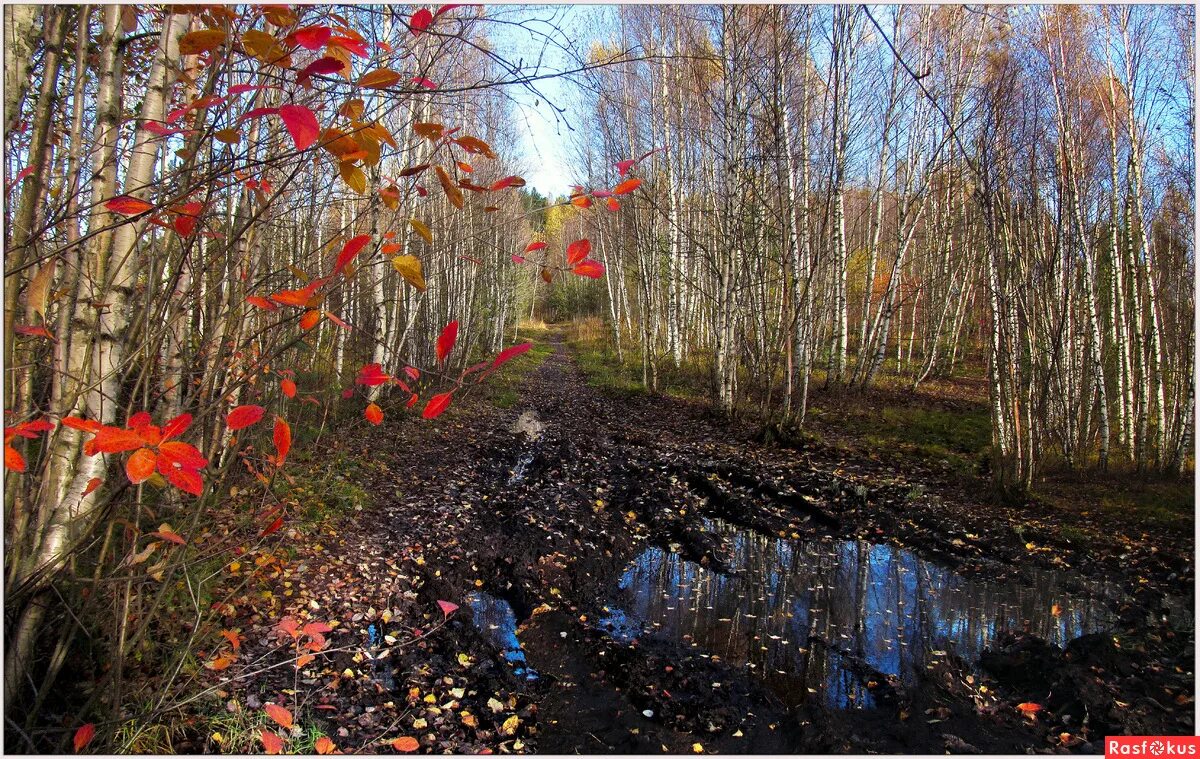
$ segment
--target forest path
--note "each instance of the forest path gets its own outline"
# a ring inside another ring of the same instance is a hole
[[[551,350],[499,407],[485,398],[463,399],[431,425],[413,419],[360,430],[338,442],[361,468],[349,475],[373,497],[361,512],[327,527],[320,546],[298,545],[290,587],[302,589],[283,611],[341,620],[330,640],[347,650],[332,661],[333,691],[321,676],[301,680],[300,704],[314,703],[340,746],[374,749],[396,735],[412,735],[428,750],[576,752],[965,752],[1023,753],[1026,748],[1097,748],[1088,740],[1110,733],[1175,734],[1190,730],[1191,633],[1146,620],[1158,601],[1132,602],[1108,567],[1123,560],[1131,577],[1162,572],[1139,555],[1064,568],[1063,553],[1031,553],[998,511],[942,497],[879,463],[814,444],[801,450],[760,445],[748,425],[713,415],[703,404],[643,395],[610,396],[588,385],[560,333],[544,338]],[[436,601],[458,603],[446,626],[418,637],[440,620]],[[296,681],[256,681],[263,702]],[[1046,706],[1034,722],[1013,707],[1028,700]],[[982,639],[997,649],[986,672],[979,666]],[[1122,634],[1085,636],[1061,651],[1068,638],[1101,629]],[[1006,639],[996,624],[1018,631]]]

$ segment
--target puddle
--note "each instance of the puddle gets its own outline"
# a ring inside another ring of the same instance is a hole
[[[516,419],[510,427],[511,432],[519,434],[524,434],[529,442],[537,442],[542,436],[545,429],[545,425],[537,416],[536,412],[532,410],[526,410]]]
[[[653,634],[682,642],[700,656],[719,657],[762,678],[790,707],[815,698],[834,708],[864,708],[872,705],[869,670],[896,677],[908,688],[929,666],[953,653],[974,666],[981,651],[1003,630],[1024,628],[1059,646],[1080,635],[1105,629],[1113,618],[1100,599],[1105,590],[1096,584],[1088,598],[1064,592],[1055,572],[1034,570],[1032,587],[1005,585],[960,576],[905,549],[861,541],[775,539],[716,520],[706,520],[707,529],[724,539],[734,572],[725,576],[657,547],[646,550],[623,572],[615,604],[600,625],[620,640]]]
[[[474,623],[495,646],[501,650],[505,659],[513,668],[514,674],[529,680],[539,679],[536,671],[528,667],[524,651],[516,633],[518,624],[516,616],[508,602],[481,591],[473,591],[464,598],[472,610]]]

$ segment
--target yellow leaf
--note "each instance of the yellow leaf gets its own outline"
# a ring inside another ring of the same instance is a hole
[[[426,290],[426,283],[423,274],[423,268],[419,259],[411,255],[401,255],[393,258],[392,261],[394,267],[406,281],[417,289],[422,292]]]
[[[249,30],[242,35],[242,43],[245,50],[265,64],[270,65],[278,65],[285,68],[291,66],[291,57],[279,44],[273,36],[260,30]]]
[[[349,119],[354,120],[360,118],[364,110],[365,105],[362,99],[355,98],[346,101],[339,109],[339,114]]]
[[[53,280],[57,259],[52,257],[40,267],[27,289],[26,296],[28,305],[36,312],[42,315],[43,320],[45,320],[45,311],[49,290]]]
[[[344,65],[339,74],[349,82],[352,66],[350,55],[345,49],[335,45],[330,45],[325,48],[324,56],[336,59]]]
[[[339,164],[339,172],[341,177],[346,184],[360,194],[365,194],[367,189],[367,180],[365,175],[359,168],[348,162],[343,162]]]
[[[367,88],[383,88],[390,87],[396,84],[400,81],[401,77],[397,72],[387,68],[380,68],[363,75],[358,81],[356,86]]]
[[[344,156],[349,155],[360,150],[357,142],[339,129],[330,127],[323,130],[320,136],[320,144],[329,152],[340,160]]]
[[[512,715],[504,721],[501,727],[500,732],[504,735],[512,736],[521,723],[517,715]]]
[[[413,130],[419,135],[431,140],[436,140],[441,138],[444,127],[441,123],[423,122],[413,123]]]
[[[223,43],[227,36],[226,31],[219,29],[206,29],[189,32],[179,39],[179,55],[195,55],[215,49]]]
[[[237,129],[231,128],[226,128],[214,132],[214,138],[223,143],[228,144],[236,144],[240,142],[241,138],[241,134]]]
[[[478,727],[478,721],[474,714],[464,711],[460,714],[461,722],[466,726],[476,728]]]
[[[432,244],[433,241],[431,231],[427,225],[416,219],[410,219],[409,222],[413,229],[429,243]]]

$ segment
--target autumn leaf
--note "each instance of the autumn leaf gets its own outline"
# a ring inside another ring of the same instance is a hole
[[[284,395],[289,398],[295,398],[297,391],[297,387],[295,382],[290,379],[283,379],[280,383],[281,390]]]
[[[416,232],[429,243],[432,244],[433,240],[431,231],[427,225],[416,219],[410,219],[409,223]]]
[[[357,86],[365,88],[385,88],[393,86],[401,80],[401,75],[391,69],[385,68],[379,68],[365,74],[357,80]]]
[[[568,265],[574,265],[586,259],[591,251],[591,245],[589,240],[585,238],[571,243],[567,248],[567,254],[566,261]]]
[[[376,386],[388,382],[391,378],[388,374],[384,373],[380,364],[373,363],[362,366],[356,379],[356,384],[360,384],[368,386]]]
[[[273,755],[282,753],[284,747],[283,740],[274,732],[265,728],[260,728],[260,738],[267,754]]]
[[[609,197],[606,202],[606,206],[609,211],[614,212],[618,211],[620,208],[620,203],[615,197]]]
[[[195,55],[210,51],[220,46],[225,40],[227,36],[226,31],[219,29],[205,29],[187,33],[179,39],[179,55]]]
[[[334,273],[340,273],[366,245],[370,240],[370,235],[359,235],[347,241],[339,253],[337,257],[334,269]]]
[[[620,195],[627,194],[634,191],[642,184],[642,180],[637,178],[630,178],[617,185],[612,191],[614,195]]]
[[[98,477],[92,477],[89,481],[83,492],[83,496],[86,496],[95,491],[104,481]]]
[[[442,612],[443,612],[444,618],[447,617],[460,607],[458,605],[448,601],[438,600],[437,603]]]
[[[438,85],[430,79],[422,77],[413,77],[411,80],[412,83],[425,88],[435,90],[437,89]]]
[[[21,453],[16,450],[13,446],[7,443],[4,447],[4,465],[7,470],[17,472],[25,472],[27,467],[25,460]]]
[[[469,153],[483,155],[491,159],[495,159],[496,155],[488,143],[477,137],[468,135],[458,138],[453,138],[453,142]]]
[[[329,737],[322,736],[315,741],[314,746],[317,754],[333,754],[336,750],[336,746]]]
[[[299,323],[301,328],[306,331],[314,327],[319,321],[321,314],[320,310],[313,309],[305,312]]]
[[[297,76],[297,82],[303,84],[314,76],[319,76],[335,74],[342,72],[347,69],[347,62],[336,57],[327,56],[318,59],[301,70]]]
[[[548,243],[541,241],[536,241],[528,244],[524,252],[528,253],[533,252],[544,249],[548,247]]]
[[[260,30],[249,30],[243,34],[241,39],[244,50],[267,65],[276,65],[286,68],[291,66],[291,60],[290,56],[273,36]]]
[[[78,753],[91,742],[95,733],[95,725],[92,723],[86,723],[78,728],[74,735],[73,744],[75,753]]]
[[[514,254],[511,257],[511,261],[515,264],[522,264],[526,262],[526,259],[522,256]]]
[[[227,416],[227,425],[230,430],[237,430],[247,427],[256,423],[262,418],[265,413],[265,409],[261,406],[255,405],[242,405],[232,410]]]
[[[403,736],[392,741],[392,747],[399,752],[409,753],[418,750],[420,746],[419,742],[414,738],[410,736]]]
[[[349,162],[341,162],[339,165],[339,174],[344,182],[352,189],[359,194],[365,194],[367,190],[367,179],[363,171]]]
[[[421,8],[413,14],[409,21],[410,30],[414,36],[418,35],[428,29],[433,22],[434,18],[432,12],[425,8]]]
[[[423,419],[433,419],[440,415],[449,407],[452,397],[452,391],[440,394],[431,397],[422,414]]]
[[[581,262],[572,268],[572,272],[577,275],[595,279],[602,277],[605,271],[605,267],[599,262],[590,259]]]
[[[526,183],[524,179],[518,176],[508,176],[496,182],[488,188],[491,191],[496,191],[508,188],[509,187],[524,187]]]
[[[46,306],[56,267],[57,257],[52,257],[41,265],[26,290],[26,301],[29,307],[45,319]]]
[[[282,467],[290,449],[291,445],[291,431],[290,426],[283,418],[276,416],[273,434],[273,440],[277,453],[276,462],[277,466]]]
[[[532,343],[528,342],[512,346],[500,352],[496,357],[492,364],[493,367],[497,367],[512,359],[529,351],[532,347]]]
[[[283,516],[278,517],[260,533],[260,537],[265,537],[270,535],[279,530],[283,524]]]
[[[583,209],[591,208],[592,202],[590,197],[586,195],[581,195],[571,198],[571,204],[576,207]]]
[[[436,348],[437,359],[439,363],[443,363],[453,348],[456,342],[458,331],[458,322],[455,320],[446,325],[438,338]]]
[[[105,202],[105,207],[116,213],[128,216],[144,213],[154,208],[153,204],[143,200],[126,195],[115,197]]]
[[[160,525],[158,530],[150,533],[149,535],[180,545],[186,545],[186,540],[181,536],[175,532],[169,524],[165,523]]]
[[[460,189],[454,185],[446,170],[439,165],[434,167],[440,183],[450,203],[459,209],[463,208],[465,203],[463,195]]]
[[[270,718],[283,728],[290,730],[293,725],[293,715],[287,708],[273,703],[269,703],[264,705],[263,709]]]
[[[1030,719],[1035,719],[1037,713],[1041,711],[1044,708],[1039,704],[1031,702],[1025,702],[1017,705],[1017,709]]]
[[[256,306],[261,309],[273,311],[278,310],[278,306],[261,296],[251,295],[246,298],[246,302]]]
[[[367,420],[374,425],[379,425],[383,420],[384,416],[380,407],[376,403],[371,403],[365,408],[364,415]]]
[[[125,465],[126,473],[131,483],[139,484],[150,478],[154,473],[157,461],[157,456],[151,449],[143,447],[139,449],[127,460]]]
[[[295,43],[309,50],[317,50],[326,45],[331,36],[331,29],[327,26],[320,25],[303,27],[293,32],[290,37]]]
[[[293,140],[297,150],[305,150],[317,142],[321,130],[318,122],[312,111],[308,107],[297,105],[285,105],[279,107],[278,113]]]
[[[411,255],[402,255],[392,258],[393,267],[398,271],[405,280],[419,291],[423,292],[426,288],[426,283],[424,278],[422,265],[419,259]]]

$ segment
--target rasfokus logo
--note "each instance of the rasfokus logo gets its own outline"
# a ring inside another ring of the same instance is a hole
[[[1182,757],[1195,757],[1200,755],[1200,739],[1195,736],[1112,736],[1105,738],[1105,753],[1106,759],[1113,757],[1149,757],[1153,758]]]

